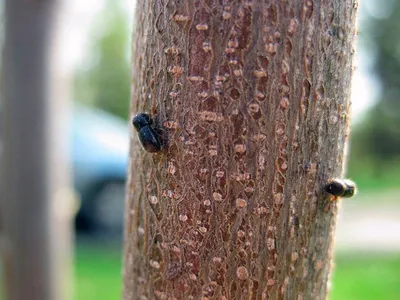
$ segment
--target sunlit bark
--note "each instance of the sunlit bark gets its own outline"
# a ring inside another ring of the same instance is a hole
[[[144,111],[150,112],[165,141],[165,148],[161,153],[151,154],[142,150],[135,135],[132,139],[131,156],[127,191],[124,276],[124,299],[325,299],[331,263],[337,204],[329,202],[322,188],[327,179],[341,175],[343,170],[344,148],[348,133],[350,85],[355,34],[356,3],[350,0],[264,1],[154,1],[142,0],[137,3],[133,53],[132,115]]]

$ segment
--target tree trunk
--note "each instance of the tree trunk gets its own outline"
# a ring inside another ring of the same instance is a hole
[[[348,134],[351,78],[357,4],[352,0],[225,1],[141,0],[137,5],[133,55],[133,77],[132,114],[144,111],[150,112],[165,141],[164,151],[152,155],[142,150],[135,136],[132,141],[128,181],[125,242],[124,299],[326,299],[330,271],[337,206],[323,191],[324,184],[330,177],[339,177],[343,174],[344,146]]]
[[[3,261],[4,273],[8,300],[54,300],[69,299],[71,295],[71,246],[72,236],[69,179],[66,156],[68,135],[65,120],[68,115],[65,90],[60,90],[60,64],[59,49],[55,49],[55,38],[59,35],[57,19],[58,1],[52,0],[37,1],[5,0],[5,35],[2,72],[2,125],[1,180],[1,222],[0,253]]]

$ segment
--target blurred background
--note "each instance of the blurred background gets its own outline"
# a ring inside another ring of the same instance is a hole
[[[130,41],[134,0],[70,0],[64,2],[61,10],[61,67],[72,87],[70,94],[69,151],[74,189],[78,208],[75,223],[76,234],[74,264],[74,300],[103,300],[119,299],[121,290],[121,256],[124,192],[129,144],[130,47]],[[335,270],[331,282],[331,300],[400,299],[400,152],[400,34],[400,2],[395,0],[378,1],[362,0],[359,4],[359,33],[352,96],[353,119],[347,176],[358,184],[359,192],[354,198],[342,202],[337,229]],[[0,11],[2,16],[3,8],[1,4]]]

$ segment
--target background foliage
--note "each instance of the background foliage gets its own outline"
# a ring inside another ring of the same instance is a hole
[[[83,63],[76,72],[74,83],[74,99],[79,102],[102,109],[127,120],[129,111],[130,79],[130,65],[129,58],[130,30],[125,12],[122,7],[119,1],[107,0],[105,7],[95,21],[91,33],[91,39],[92,43],[87,52],[86,58]]]
[[[349,163],[349,175],[358,181],[360,190],[378,189],[390,187],[394,188],[398,187],[398,180],[400,172],[400,58],[400,40],[398,32],[400,24],[400,1],[386,1],[383,9],[371,8],[370,12],[375,14],[370,16],[361,25],[362,30],[359,38],[360,47],[365,47],[369,49],[370,57],[373,61],[373,72],[380,84],[381,91],[376,103],[353,128],[351,135],[351,147]]]

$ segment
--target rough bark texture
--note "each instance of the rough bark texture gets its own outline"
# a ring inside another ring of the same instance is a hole
[[[167,144],[162,153],[152,155],[141,150],[137,137],[132,138],[130,172],[128,180],[125,247],[124,299],[325,299],[332,255],[337,203],[330,203],[322,188],[328,178],[341,176],[349,121],[349,101],[357,3],[352,0],[189,1],[172,0],[168,1],[140,0],[137,5],[134,41],[132,113],[147,111],[153,114],[157,128],[161,128]]]

